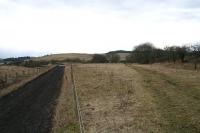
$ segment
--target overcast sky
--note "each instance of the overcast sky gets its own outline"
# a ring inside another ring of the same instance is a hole
[[[22,56],[26,55],[35,56],[52,53],[64,53],[68,52],[91,53],[101,53],[113,50],[117,50],[121,49],[126,50],[132,50],[134,46],[144,42],[151,42],[156,46],[162,48],[166,45],[180,45],[193,42],[196,42],[200,40],[200,0],[0,0],[0,58],[3,58],[13,56]]]

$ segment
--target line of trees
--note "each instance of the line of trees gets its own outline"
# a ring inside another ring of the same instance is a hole
[[[148,43],[139,44],[141,45],[136,46],[129,56],[128,55],[126,61],[130,63],[134,63],[149,64],[157,62],[166,62],[166,61],[175,63],[178,61],[182,62],[183,63],[187,62],[194,63],[195,69],[197,69],[197,65],[200,61],[200,43],[197,43],[190,46],[168,46],[163,49],[156,48],[152,43],[146,42]]]
[[[196,43],[189,46],[186,45],[182,46],[167,46],[163,49],[157,48],[151,43],[148,42],[141,44],[134,47],[133,51],[127,53],[131,53],[126,57],[126,63],[135,63],[146,64],[150,64],[158,62],[172,62],[175,64],[177,61],[183,63],[192,63],[194,64],[194,68],[197,69],[198,62],[199,64],[200,62],[200,43]],[[90,62],[95,63],[116,63],[120,62],[120,56],[116,53],[118,52],[110,52],[108,53],[103,55],[101,54],[95,54]]]
[[[13,64],[17,65],[22,63],[23,62],[27,60],[30,60],[31,57],[27,56],[23,57],[21,57],[13,58],[15,57],[3,59],[1,62],[5,64]]]

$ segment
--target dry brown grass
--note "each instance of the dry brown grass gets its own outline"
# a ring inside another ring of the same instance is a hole
[[[153,98],[155,104],[156,102],[156,109],[161,115],[163,119],[160,123],[162,128],[167,132],[183,133],[200,132],[200,104],[199,106],[200,100],[200,73],[196,71],[179,69],[168,68],[161,65],[155,64],[157,65],[131,65],[131,67],[139,72],[143,78],[143,86]]]
[[[59,98],[57,100],[57,104],[54,117],[54,126],[52,130],[52,132],[59,133],[79,133],[79,126],[78,121],[75,110],[74,96],[72,88],[71,78],[70,73],[70,66],[68,65],[66,65],[65,72],[63,79],[63,82]]]
[[[0,79],[6,81],[5,85],[4,87],[0,89],[0,97],[1,97],[17,89],[21,86],[32,80],[41,74],[47,71],[53,67],[54,66],[48,66],[39,68],[30,68],[19,66],[8,66],[2,65],[4,66],[0,66]]]
[[[144,133],[148,132],[179,133],[200,132],[200,104],[200,73],[196,71],[180,69],[168,68],[165,66],[157,64],[153,65],[139,65],[135,64],[131,65],[115,64],[79,64],[74,67],[76,85],[81,106],[81,110],[83,117],[83,122],[87,133],[127,133],[140,132]]]
[[[153,65],[155,66],[156,65],[161,66],[165,66],[163,67],[178,69],[191,70],[195,70],[194,65],[195,64],[190,63],[186,63],[176,62],[175,64],[173,63],[169,63],[165,62],[167,63],[157,63]],[[197,67],[197,71],[199,71],[200,69],[200,64],[198,64]]]
[[[30,68],[19,66],[1,65],[3,66],[0,66],[0,75],[1,79],[5,78],[7,76],[9,78],[15,78],[17,76],[22,76],[34,74],[38,71],[37,70],[36,68]]]
[[[179,69],[175,68],[169,67],[162,64],[145,65],[136,65],[136,64],[133,66],[137,66],[141,68],[144,68],[151,71],[155,71],[171,77],[174,78],[174,81],[178,80],[182,83],[187,83],[191,85],[196,84],[197,87],[200,87],[200,82],[197,81],[200,81],[200,71],[188,70],[177,68]]]
[[[142,86],[142,80],[140,74],[136,71],[122,64],[86,64],[84,65],[77,65],[75,68],[75,77],[78,94],[80,99],[81,109],[83,116],[83,122],[87,133],[92,133],[96,132],[100,133],[119,133],[148,132],[161,132],[162,130],[158,124],[161,119],[161,115],[156,110],[155,102],[153,104],[153,98]]]

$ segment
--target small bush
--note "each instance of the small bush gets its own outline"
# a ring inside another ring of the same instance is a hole
[[[108,61],[104,55],[96,54],[95,54],[92,59],[91,62],[94,63],[107,63]]]

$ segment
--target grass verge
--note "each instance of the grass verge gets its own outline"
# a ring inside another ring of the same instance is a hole
[[[156,110],[160,113],[163,119],[160,121],[162,129],[163,128],[165,132],[184,133],[200,132],[200,104],[199,106],[200,101],[199,97],[200,97],[200,87],[199,83],[198,78],[191,80],[192,76],[191,74],[191,76],[183,72],[180,75],[179,70],[175,72],[180,76],[174,76],[172,73],[156,70],[149,67],[147,68],[137,65],[132,65],[131,67],[136,70],[140,73],[143,79],[143,89],[144,87],[148,93],[153,96],[153,102],[154,102],[156,106]],[[168,69],[165,69],[165,71],[168,71]],[[195,74],[198,75],[198,73]]]
[[[58,99],[57,100],[57,104],[54,116],[54,124],[53,122],[54,128],[53,126],[52,132],[57,133],[79,133],[79,125],[75,110],[74,96],[72,88],[70,73],[70,66],[66,65],[65,72],[63,79],[63,84],[62,86],[60,95]]]

